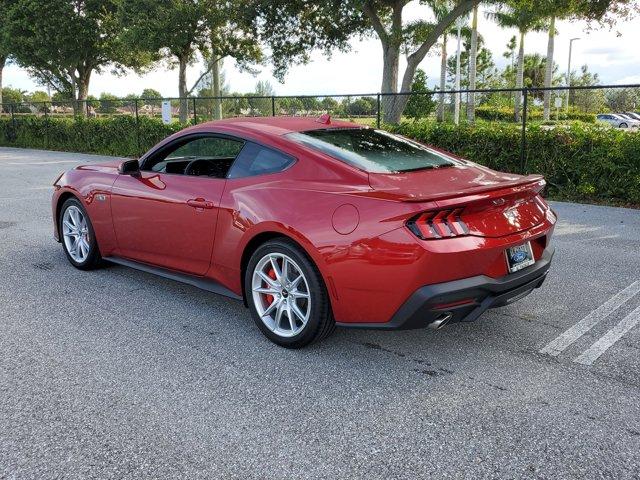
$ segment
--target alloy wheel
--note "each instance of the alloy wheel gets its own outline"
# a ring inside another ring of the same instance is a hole
[[[65,247],[71,258],[78,263],[83,263],[88,258],[90,251],[90,245],[89,228],[84,213],[77,206],[71,205],[64,212],[62,222],[62,230]]]
[[[283,337],[292,337],[300,333],[304,328],[309,320],[311,309],[311,298],[309,285],[301,268],[291,257],[281,253],[269,253],[260,259],[253,272],[252,279],[252,292],[254,304],[258,314],[264,324],[277,335]]]

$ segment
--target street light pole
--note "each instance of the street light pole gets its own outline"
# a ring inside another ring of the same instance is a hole
[[[566,80],[567,91],[566,100],[566,111],[568,114],[569,108],[569,92],[570,82],[571,68],[572,46],[573,42],[580,39],[579,37],[575,37],[570,39],[569,45],[568,66]]]

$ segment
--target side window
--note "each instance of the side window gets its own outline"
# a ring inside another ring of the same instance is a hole
[[[284,170],[295,162],[294,158],[288,155],[273,149],[265,147],[252,143],[247,143],[228,173],[228,178],[238,178],[280,172]]]
[[[205,176],[217,178],[225,178],[231,166],[245,144],[241,141],[222,137],[205,136],[181,142],[168,151],[163,152],[145,162],[144,169],[156,172],[197,176]]]

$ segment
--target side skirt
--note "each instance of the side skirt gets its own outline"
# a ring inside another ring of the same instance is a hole
[[[182,283],[188,284],[204,290],[231,298],[235,300],[241,300],[243,298],[220,284],[210,279],[173,271],[164,268],[158,267],[135,261],[118,257],[104,257],[104,260],[117,264],[125,266],[156,275]]]

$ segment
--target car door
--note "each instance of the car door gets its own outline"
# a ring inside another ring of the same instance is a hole
[[[119,175],[112,189],[112,214],[119,255],[126,258],[195,275],[204,275],[209,268],[220,201],[225,185],[227,171],[243,146],[243,141],[222,136],[200,134],[180,138],[142,160],[140,176]]]

